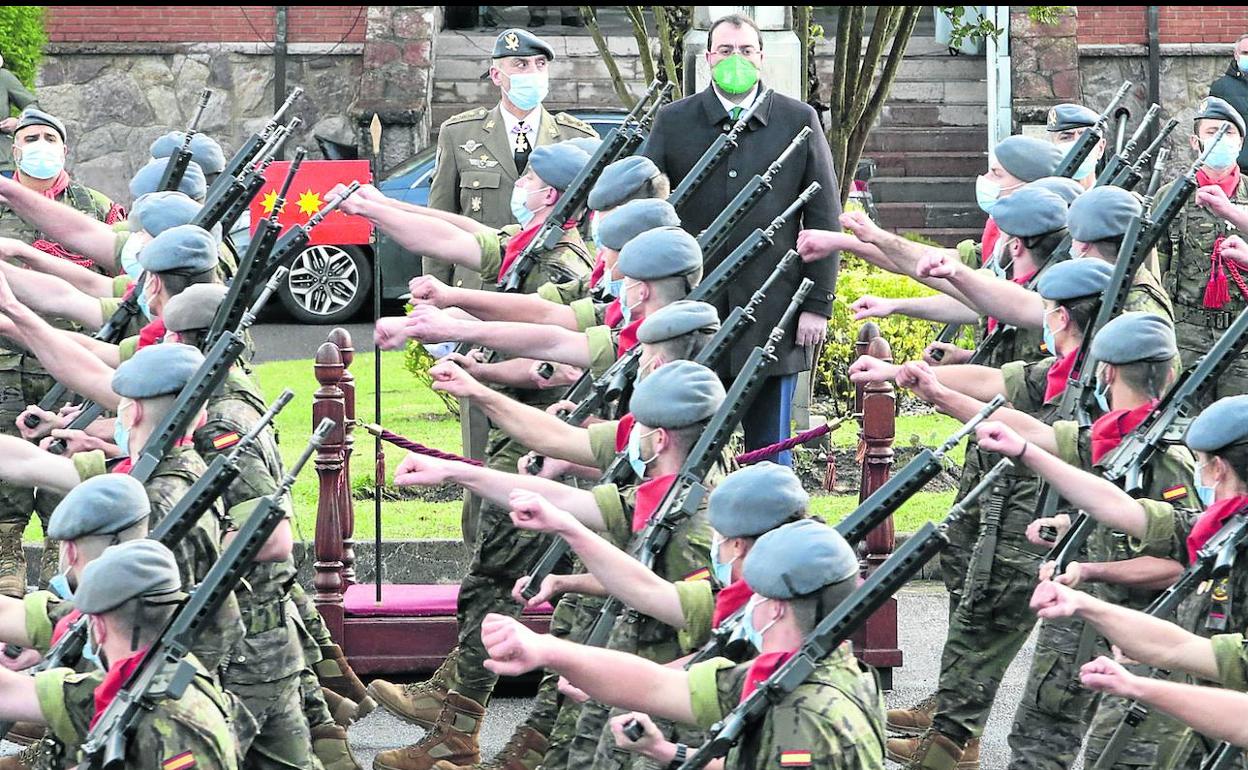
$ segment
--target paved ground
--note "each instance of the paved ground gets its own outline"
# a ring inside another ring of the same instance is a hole
[[[335,326],[302,324],[276,319],[269,322],[263,322],[252,329],[252,335],[257,348],[255,363],[285,360],[310,359]],[[372,322],[344,324],[358,350],[372,351]]]

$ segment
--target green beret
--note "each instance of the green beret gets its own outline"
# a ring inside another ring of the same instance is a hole
[[[648,230],[634,237],[620,249],[617,269],[621,275],[636,281],[647,281],[698,273],[699,279],[703,264],[703,256],[697,239],[681,228],[670,226]]]
[[[1210,96],[1202,100],[1194,116],[1194,122],[1204,119],[1220,120],[1232,122],[1238,130],[1240,139],[1245,137],[1245,121],[1238,111],[1228,102],[1216,96]]]
[[[1034,187],[1047,190],[1061,197],[1068,206],[1086,190],[1076,181],[1067,177],[1048,176],[1036,180],[1028,184],[1027,188]],[[993,211],[995,218],[996,208],[994,207]]]
[[[53,128],[60,136],[63,143],[67,141],[67,133],[63,122],[58,118],[35,107],[28,107],[21,112],[18,118],[18,122],[14,130],[14,134],[29,126],[45,126]]]
[[[1195,451],[1216,452],[1232,445],[1242,443],[1248,439],[1248,395],[1239,395],[1222,398],[1213,403],[1192,421],[1187,430],[1184,440],[1188,447]]]
[[[696,331],[714,335],[720,328],[720,322],[716,308],[708,303],[690,300],[678,300],[647,316],[638,327],[636,335],[639,342],[647,344],[658,343],[684,336]]]
[[[148,598],[167,601],[177,598],[182,588],[177,561],[170,549],[155,540],[140,539],[108,547],[101,555],[86,566],[74,596],[75,608],[86,614],[96,615],[106,613],[136,598]]]
[[[1169,321],[1156,314],[1141,312],[1126,312],[1114,318],[1095,334],[1091,344],[1091,355],[1095,360],[1110,364],[1125,364],[1147,361],[1169,361],[1178,355],[1175,333]]]
[[[1053,133],[1094,126],[1099,121],[1099,115],[1089,108],[1080,104],[1066,103],[1057,105],[1049,110],[1046,125],[1046,130]]]
[[[1109,284],[1114,268],[1103,260],[1094,258],[1070,259],[1049,267],[1040,276],[1037,286],[1037,291],[1044,299],[1059,302],[1100,294],[1106,290]]]
[[[1006,171],[1024,182],[1030,182],[1043,177],[1053,175],[1064,157],[1064,152],[1050,142],[1021,135],[1009,136],[997,144],[992,154]]]
[[[1067,205],[1059,196],[1042,188],[1029,185],[998,201],[992,211],[992,217],[1002,232],[1019,237],[1028,237],[1041,235],[1063,229],[1066,225]]]
[[[500,33],[496,39],[493,50],[492,58],[497,59],[512,56],[524,56],[543,55],[548,60],[555,60],[554,50],[545,41],[525,29],[519,28],[510,28]]]
[[[740,469],[724,477],[710,494],[708,516],[712,527],[724,537],[754,537],[770,531],[807,510],[810,498],[792,468],[771,462],[763,461]]]
[[[147,346],[139,350],[116,370],[111,381],[112,389],[120,396],[132,399],[152,398],[180,393],[205,361],[202,353],[193,346],[176,343],[163,343]]]
[[[166,167],[172,160],[168,158],[152,159],[137,172],[130,182],[129,187],[132,198],[136,199],[146,194],[159,191],[160,184],[164,176]],[[206,191],[206,182],[203,170],[193,161],[189,164],[177,189],[198,201],[203,201]]]
[[[186,224],[173,227],[162,232],[142,248],[137,258],[142,268],[156,274],[169,273],[185,275],[196,275],[215,269],[220,259],[219,243],[211,233],[195,225]]]
[[[655,199],[639,199],[627,203],[612,211],[601,219],[598,226],[599,242],[605,247],[617,251],[639,234],[656,228],[680,226],[680,219],[672,205],[665,200]]]
[[[226,161],[223,150],[219,143],[208,135],[197,132],[192,136],[189,149],[191,153],[193,162],[197,164],[205,174],[218,174],[224,170]],[[180,150],[185,140],[185,133],[181,131],[172,131],[158,138],[150,145],[149,152],[153,158],[167,158]]]
[[[170,300],[165,306],[161,314],[167,331],[178,332],[202,330],[210,327],[218,309],[228,292],[228,288],[222,284],[213,283],[209,284],[196,284],[188,287]]]
[[[716,413],[725,398],[725,389],[714,372],[702,365],[689,361],[675,361],[659,367],[649,376],[637,384],[630,402],[630,408],[636,422],[651,428],[663,428],[674,429],[686,427],[706,421]]]
[[[1119,187],[1104,185],[1087,191],[1071,204],[1067,216],[1067,226],[1073,240],[1088,243],[1121,237],[1125,234],[1132,220],[1142,213],[1142,204],[1135,195]]]
[[[770,599],[788,600],[812,594],[828,586],[857,578],[860,564],[854,550],[834,528],[812,519],[804,519],[769,531],[758,538],[744,560],[743,577],[754,593]]]
[[[634,155],[613,162],[605,168],[588,195],[588,205],[590,209],[601,211],[616,207],[636,194],[646,183],[660,175],[661,171],[649,158],[639,155]]]
[[[55,508],[48,522],[47,535],[57,540],[70,541],[89,536],[117,534],[148,518],[152,509],[143,484],[128,474],[111,473],[90,478],[71,489]]]
[[[556,144],[537,146],[530,154],[529,163],[534,172],[542,181],[560,191],[565,190],[582,168],[589,160],[589,156],[583,151],[569,142],[561,142]]]

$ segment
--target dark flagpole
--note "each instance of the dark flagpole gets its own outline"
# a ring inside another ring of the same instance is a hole
[[[374,437],[375,448],[374,491],[375,547],[375,603],[382,604],[382,491],[386,474],[384,450],[380,435]],[[381,316],[382,292],[381,267],[377,244],[377,227],[373,225],[370,235],[373,257],[373,279],[374,329]],[[378,114],[374,112],[369,129],[371,144],[370,173],[373,183],[377,185],[382,133],[382,125]],[[382,351],[374,341],[374,423],[381,426],[382,360]]]

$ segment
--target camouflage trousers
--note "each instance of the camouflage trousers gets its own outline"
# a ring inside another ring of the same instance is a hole
[[[1191,733],[1186,726],[1151,708],[1148,714],[1136,728],[1130,740],[1110,767],[1114,770],[1134,770],[1145,767],[1166,768],[1184,766],[1180,761],[1180,748],[1186,744],[1188,753],[1194,747],[1184,739]],[[1103,753],[1106,745],[1126,715],[1131,701],[1115,696],[1105,696],[1101,700],[1091,721],[1085,749],[1084,766],[1092,769]],[[1126,667],[1134,674],[1148,676],[1149,667],[1139,664],[1131,664]],[[1177,675],[1171,678],[1182,682],[1182,677]],[[1203,751],[1192,752],[1199,757]]]
[[[1177,345],[1184,366],[1191,366],[1212,347],[1221,336],[1224,330],[1211,328],[1204,324],[1192,323],[1190,319],[1203,318],[1203,310],[1194,312],[1189,309],[1176,305],[1177,320],[1175,327]],[[1224,397],[1248,393],[1248,362],[1242,355],[1231,359],[1230,363],[1216,379],[1214,385],[1205,395],[1204,406]]]
[[[0,434],[21,437],[15,422],[28,405],[38,403],[54,384],[53,378],[46,374],[33,355],[21,354],[0,350]],[[0,481],[0,525],[15,524],[14,531],[27,525],[33,512],[38,510],[41,523],[45,531],[55,501],[37,509],[34,489]],[[56,549],[51,549],[39,571],[42,584],[46,585],[46,581],[56,566]]]
[[[239,697],[258,725],[259,730],[244,760],[244,767],[250,770],[285,770],[289,768],[318,768],[319,763],[311,752],[310,728],[303,709],[303,694],[301,676],[296,674],[277,681],[253,684],[229,684],[229,690]]]
[[[549,673],[544,677],[534,710],[546,712],[543,704],[547,697],[555,703],[554,719],[549,722],[548,733],[549,747],[542,764],[543,770],[569,770],[569,751],[576,734],[578,720],[581,714],[582,704],[557,693],[558,674]],[[598,597],[570,594],[561,598],[556,607],[551,628],[566,629],[567,638],[582,642],[598,615],[604,600]],[[529,725],[540,731],[545,725],[545,719],[539,724],[531,712]]]

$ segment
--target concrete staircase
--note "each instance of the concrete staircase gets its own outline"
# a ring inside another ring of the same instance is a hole
[[[862,157],[877,161],[877,173],[870,186],[884,227],[902,233],[916,233],[946,246],[968,238],[979,239],[986,217],[975,203],[974,177],[986,170],[987,87],[984,57],[951,56],[929,36],[913,38],[877,125],[870,134]]]

